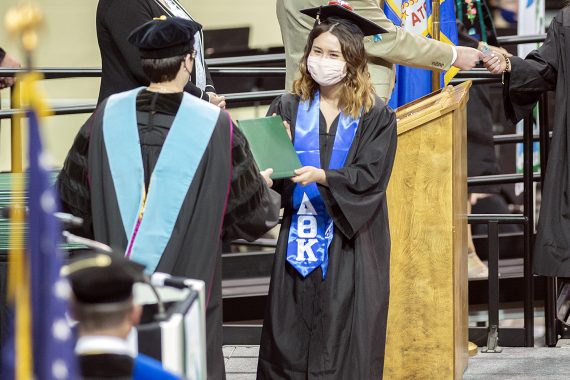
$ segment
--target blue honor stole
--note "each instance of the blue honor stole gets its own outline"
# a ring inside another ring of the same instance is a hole
[[[145,190],[144,171],[136,114],[136,98],[142,88],[136,89],[111,96],[106,103],[103,119],[103,137],[122,222],[128,241],[126,256],[146,266],[146,273],[154,272],[170,239],[173,229],[195,173],[209,143],[221,109],[185,93],[151,176],[147,194]]]
[[[296,185],[293,192],[293,201],[292,220],[288,237],[287,260],[302,276],[306,277],[317,268],[321,266],[323,279],[326,278],[328,263],[328,250],[334,236],[334,224],[326,209],[325,204],[321,197],[316,183],[312,183],[306,186]],[[302,165],[320,168],[319,122],[320,118],[320,95],[318,90],[312,102],[308,100],[299,103],[295,127],[295,135],[294,146]],[[358,127],[360,118],[355,119],[341,112],[329,165],[329,169],[338,169],[343,167]]]

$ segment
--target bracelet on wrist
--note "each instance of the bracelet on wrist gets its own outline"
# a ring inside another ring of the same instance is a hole
[[[504,72],[510,72],[511,70],[511,62],[509,58],[508,56],[507,58],[507,56],[503,54],[503,55],[505,59],[506,66]]]

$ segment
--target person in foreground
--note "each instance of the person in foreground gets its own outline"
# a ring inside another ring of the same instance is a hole
[[[135,263],[118,256],[96,253],[84,253],[62,268],[62,273],[69,278],[72,290],[70,301],[71,316],[77,321],[78,339],[75,350],[78,356],[81,376],[82,380],[109,379],[162,379],[169,380],[180,379],[180,377],[165,370],[160,362],[143,354],[135,354],[127,342],[127,338],[133,327],[139,323],[142,312],[142,307],[133,303],[133,284],[142,280],[144,266]]]
[[[274,101],[268,113],[280,114],[289,128],[294,145],[303,166],[292,179],[276,183],[275,188],[281,192],[285,211],[277,246],[262,334],[257,374],[258,379],[378,379],[382,377],[388,307],[390,247],[386,193],[395,155],[397,138],[395,113],[375,94],[369,77],[363,35],[382,33],[383,29],[336,4],[302,11],[320,20],[309,35],[304,55],[299,65],[301,77],[293,84],[293,93],[284,95]]]
[[[70,151],[58,180],[58,187],[64,208],[70,212],[92,222],[93,232],[84,231],[99,241],[125,252],[128,258],[144,264],[149,273],[156,271],[205,281],[207,296],[207,340],[208,378],[223,379],[221,279],[221,239],[244,238],[253,241],[279,222],[279,195],[269,189],[271,170],[260,174],[244,137],[233,125],[228,113],[215,106],[183,92],[191,71],[194,54],[192,39],[200,25],[188,20],[174,17],[162,20],[152,20],[133,31],[128,40],[139,48],[143,68],[151,80],[150,86],[114,95],[105,100],[81,129]]]
[[[568,112],[570,105],[570,65],[568,53],[570,49],[570,37],[566,32],[570,26],[570,8],[567,6],[558,13],[550,24],[545,42],[540,48],[529,53],[525,59],[514,56],[508,57],[498,54],[486,57],[483,62],[490,72],[498,74],[503,73],[504,84],[503,91],[506,116],[515,123],[530,113],[540,96],[548,91],[556,91],[556,112],[554,116],[554,127],[545,180],[542,191],[542,196],[537,235],[534,250],[534,272],[540,275],[549,276],[570,277],[570,200],[567,196],[570,192],[570,153],[569,136],[570,120]]]

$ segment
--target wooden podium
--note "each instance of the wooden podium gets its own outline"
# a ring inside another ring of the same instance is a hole
[[[397,109],[398,127],[398,145],[394,167],[388,189],[388,200],[391,242],[390,296],[384,374],[384,379],[461,379],[468,363],[467,235],[466,206],[467,199],[466,172],[466,104],[471,81],[455,87],[450,86]]]

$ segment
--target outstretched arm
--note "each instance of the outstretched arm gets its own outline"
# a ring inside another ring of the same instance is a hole
[[[362,0],[352,3],[354,12],[376,23],[389,32],[383,34],[380,42],[369,41],[365,42],[366,50],[372,60],[379,59],[387,61],[391,63],[434,70],[447,70],[453,65],[461,69],[471,69],[482,57],[476,49],[465,47],[457,47],[455,54],[451,45],[421,36],[394,25],[388,18],[375,0]]]
[[[541,95],[545,92],[556,88],[559,61],[558,52],[559,31],[560,25],[555,18],[551,24],[544,44],[539,48],[529,53],[524,60],[519,57],[507,57],[501,54],[495,54],[484,59],[485,67],[491,72],[497,74],[503,73],[504,79],[503,93],[506,117],[515,123],[523,118],[530,112]]]

